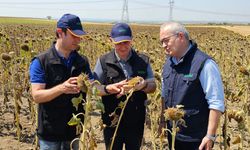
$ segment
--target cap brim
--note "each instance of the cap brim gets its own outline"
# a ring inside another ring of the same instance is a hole
[[[132,39],[132,37],[130,36],[119,36],[121,37],[111,38],[113,39],[113,43],[117,44],[120,43],[128,41],[131,41]]]
[[[87,34],[85,31],[81,30],[72,30],[68,29],[69,32],[73,35],[77,37],[80,37]]]

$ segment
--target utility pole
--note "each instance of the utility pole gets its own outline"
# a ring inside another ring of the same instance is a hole
[[[122,15],[121,21],[124,22],[128,23],[129,22],[129,18],[128,7],[128,0],[124,0],[123,6]]]
[[[169,16],[169,21],[173,21],[173,12],[174,0],[169,0],[170,9]]]

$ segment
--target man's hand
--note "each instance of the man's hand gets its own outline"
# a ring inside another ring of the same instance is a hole
[[[123,95],[129,93],[129,91],[134,87],[131,85],[125,84],[127,85],[125,85],[120,89],[122,90],[120,94],[124,93],[123,94]]]
[[[60,85],[59,87],[62,93],[67,94],[76,94],[80,92],[80,89],[77,85],[77,77],[72,77],[70,78]]]
[[[214,142],[206,136],[205,136],[202,141],[202,142],[199,147],[199,150],[212,150],[212,149]]]
[[[134,85],[130,85],[128,84],[123,86],[122,88],[124,89],[124,93],[128,93],[133,87],[135,91],[138,91],[144,88],[144,86],[145,88],[147,84],[147,80],[146,82],[142,77],[137,77],[139,78],[139,82],[138,83]]]
[[[124,80],[117,83],[111,84],[110,84],[106,86],[106,89],[109,94],[117,94],[122,92],[122,87],[127,84],[127,80]]]
[[[135,88],[135,91],[139,91],[146,87],[147,85],[147,81],[145,81],[141,76],[140,78],[140,82],[137,84],[136,84],[134,88]]]

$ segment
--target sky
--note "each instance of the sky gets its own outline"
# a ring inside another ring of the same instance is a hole
[[[22,17],[45,18],[50,15],[53,19],[57,19],[66,13],[71,13],[79,16],[82,21],[87,20],[99,20],[103,21],[107,20],[120,21],[122,14],[124,0],[52,0],[0,0],[0,16]],[[174,1],[172,12],[172,17],[174,21],[197,22],[239,22],[250,23],[250,0],[171,0]],[[128,0],[128,14],[130,22],[140,21],[147,22],[161,22],[168,21],[170,16],[170,0]]]

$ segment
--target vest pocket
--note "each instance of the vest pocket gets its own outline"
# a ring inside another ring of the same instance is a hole
[[[69,115],[70,112],[66,109],[61,108],[61,109],[56,108],[54,109],[48,109],[43,111],[42,120],[42,124],[44,135],[53,136],[65,137],[65,134],[68,134],[68,129],[69,127],[67,123],[70,120]]]
[[[115,83],[120,81],[117,81],[120,77],[118,72],[114,70],[115,71],[109,71],[107,72],[106,81],[104,81],[108,83],[106,84],[110,84]]]
[[[202,138],[201,134],[202,135],[203,135],[207,128],[207,124],[206,120],[207,120],[206,116],[199,111],[201,110],[195,109],[187,109],[189,110],[185,110],[184,109],[185,113],[184,119],[187,127],[180,127],[180,134],[191,136],[191,137]]]
[[[169,78],[170,74],[170,72],[166,72],[168,71],[162,73],[163,79],[168,78]]]
[[[185,116],[188,117],[195,115],[199,113],[199,110],[193,109],[188,109],[190,110],[185,110]]]

